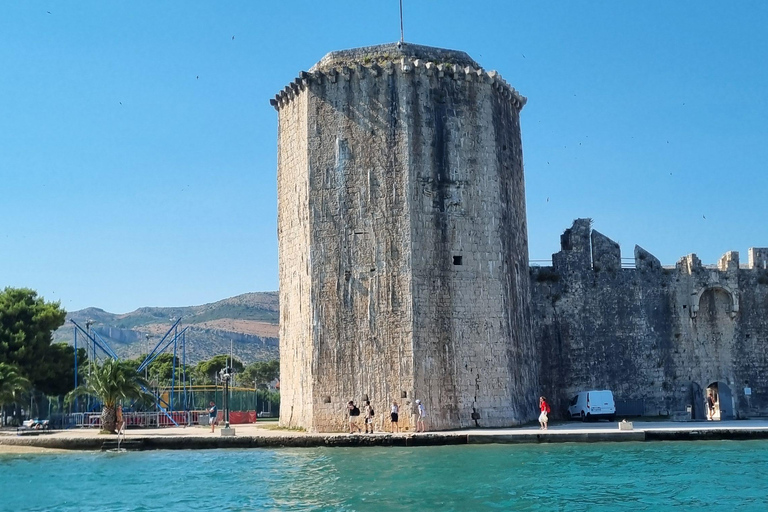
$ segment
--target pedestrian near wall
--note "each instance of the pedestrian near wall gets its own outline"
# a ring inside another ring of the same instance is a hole
[[[370,401],[366,400],[364,409],[365,417],[365,433],[373,434],[373,421],[374,411],[370,403]]]
[[[549,405],[544,397],[540,396],[539,404],[541,412],[539,416],[540,429],[544,430],[548,429],[548,416],[551,410]]]
[[[397,402],[393,401],[392,403],[390,416],[392,428],[391,429],[392,433],[400,432],[398,423],[399,419],[399,406]]]
[[[707,391],[707,419],[711,421],[714,419],[715,407],[715,403],[712,391]]]
[[[358,433],[362,431],[359,426],[357,421],[360,414],[360,410],[354,402],[353,400],[350,400],[347,406],[349,418],[349,426],[350,434],[353,434],[356,429]]]
[[[417,409],[417,425],[416,432],[426,432],[425,424],[427,415],[425,407],[421,400],[417,399],[416,401]]]

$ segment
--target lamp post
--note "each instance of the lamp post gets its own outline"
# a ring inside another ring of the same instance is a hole
[[[235,429],[230,428],[229,401],[229,384],[232,377],[233,370],[229,365],[221,370],[220,377],[224,386],[223,398],[224,416],[224,427],[220,431],[222,436],[235,436]]]

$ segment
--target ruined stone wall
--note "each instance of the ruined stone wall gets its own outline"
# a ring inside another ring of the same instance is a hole
[[[313,430],[330,431],[346,429],[346,401],[370,398],[376,411],[376,428],[384,429],[391,400],[401,403],[401,426],[412,427],[410,413],[417,397],[425,401],[432,430],[474,425],[472,410],[479,412],[481,425],[510,425],[536,417],[537,372],[530,319],[524,192],[519,115],[524,99],[496,74],[486,72],[464,53],[408,45],[386,46],[331,53],[308,73],[303,73],[271,102],[280,111],[280,141],[293,140],[287,130],[304,130],[307,164],[281,159],[279,166],[300,166],[299,171],[280,171],[279,208],[280,238],[287,235],[282,226],[298,216],[308,225],[299,245],[281,241],[281,385],[291,390],[281,399],[281,422],[291,407],[296,417],[297,399],[310,404],[295,425]],[[290,179],[298,180],[309,192],[291,197]],[[282,117],[306,115],[306,126],[287,124]],[[300,255],[310,251],[306,268]],[[300,285],[291,281],[297,272],[301,273]],[[294,315],[300,301],[303,314]],[[283,321],[303,324],[284,327]],[[304,112],[292,110],[297,102]]]
[[[764,255],[763,259],[750,261],[749,270],[740,270],[738,283],[740,294],[737,337],[732,353],[735,369],[733,379],[735,388],[751,388],[752,396],[747,396],[742,393],[737,393],[737,406],[739,411],[744,411],[747,417],[768,415],[768,267],[767,263],[768,249],[761,249]]]
[[[577,391],[591,389],[612,389],[618,401],[641,403],[647,415],[668,415],[678,418],[689,418],[688,405],[694,412],[703,410],[705,389],[716,381],[732,392],[735,416],[744,417],[768,414],[768,392],[766,350],[768,339],[768,277],[765,285],[759,283],[762,270],[758,268],[739,268],[738,252],[727,253],[716,267],[704,267],[694,254],[681,259],[675,268],[662,268],[657,259],[640,247],[636,247],[633,268],[622,268],[619,245],[590,228],[589,220],[580,219],[561,237],[562,250],[553,256],[553,266],[531,269],[535,335],[542,348],[541,371],[543,387],[552,398],[557,413],[565,413],[568,398]],[[744,388],[749,388],[752,394],[747,398]]]

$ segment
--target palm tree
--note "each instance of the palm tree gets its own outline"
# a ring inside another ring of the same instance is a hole
[[[30,388],[30,382],[21,375],[19,368],[14,365],[0,362],[0,407],[3,423],[5,420],[5,405],[17,402],[21,394]]]
[[[92,372],[86,379],[85,385],[77,388],[67,395],[68,401],[75,397],[88,394],[96,397],[102,402],[102,409],[101,418],[102,430],[111,433],[116,433],[116,406],[119,401],[131,399],[146,399],[148,395],[144,390],[148,385],[144,378],[132,368],[112,359],[108,359],[100,366],[95,366]]]

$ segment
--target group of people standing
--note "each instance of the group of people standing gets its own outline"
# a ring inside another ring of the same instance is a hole
[[[368,399],[365,401],[362,411],[352,399],[347,403],[347,409],[350,434],[363,432],[358,422],[361,415],[363,416],[365,430],[365,434],[374,433],[373,420],[375,412]],[[414,421],[411,422],[416,424],[416,432],[425,432],[426,415],[426,410],[424,404],[419,399],[415,400]],[[538,420],[540,424],[540,428],[544,430],[548,429],[549,413],[551,412],[551,408],[544,396],[540,396],[539,401],[540,414]],[[391,433],[400,433],[399,418],[400,405],[394,400],[391,405],[390,415]]]
[[[358,421],[361,415],[363,416],[365,429],[365,434],[374,433],[373,419],[375,412],[368,399],[366,400],[362,411],[352,399],[347,404],[350,434],[362,432]],[[426,410],[421,400],[416,400],[414,414],[415,418],[416,432],[425,432],[426,415]],[[390,415],[391,433],[400,433],[399,419],[400,407],[396,401],[393,401],[390,409]]]

